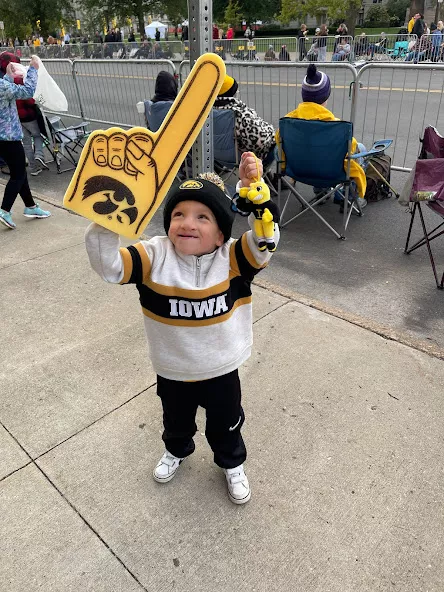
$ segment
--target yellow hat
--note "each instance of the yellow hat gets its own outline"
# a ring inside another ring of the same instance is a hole
[[[222,86],[218,94],[219,96],[232,97],[237,92],[238,86],[236,80],[228,75],[226,75]]]

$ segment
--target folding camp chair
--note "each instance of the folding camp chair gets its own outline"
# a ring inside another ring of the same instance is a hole
[[[308,120],[285,117],[279,120],[279,129],[281,141],[278,162],[278,201],[280,206],[283,185],[289,192],[281,213],[280,226],[284,227],[292,221],[309,211],[313,212],[330,230],[338,238],[344,239],[352,211],[362,216],[362,210],[357,199],[357,191],[351,191],[350,164],[352,160],[365,159],[383,152],[391,144],[392,140],[382,140],[375,143],[371,150],[350,155],[353,131],[353,123],[344,121],[328,121]],[[330,224],[315,208],[334,194],[342,194],[343,212],[343,224],[340,232],[334,228]],[[295,189],[296,181],[310,186],[332,188],[318,199],[309,201]],[[292,196],[303,206],[300,212],[284,222],[285,212]],[[291,178],[294,182],[293,186],[285,177]]]
[[[408,47],[409,43],[406,39],[402,41],[396,41],[393,49],[387,49],[386,52],[390,59],[399,61],[404,60],[408,53]]]
[[[444,226],[444,139],[434,127],[428,126],[424,132],[424,136],[420,141],[422,146],[418,160],[402,192],[409,198],[411,218],[404,253],[409,254],[420,247],[426,245],[436,284],[439,289],[444,289],[444,275],[439,279],[430,243],[435,239],[444,234],[444,230],[438,230]],[[429,209],[443,220],[431,230],[427,230],[421,206],[423,202]],[[419,214],[423,235],[419,240],[409,247],[410,238],[416,213]]]
[[[235,134],[235,113],[229,110],[220,110],[212,109],[211,114],[213,126],[214,160],[215,170],[225,181],[235,171],[239,164],[238,149]],[[146,100],[143,102],[146,125],[152,131],[157,131],[161,125],[173,103],[172,101],[161,101],[154,103],[150,100]],[[189,163],[187,163],[186,168],[190,168]]]
[[[42,111],[46,133],[41,134],[45,145],[51,154],[56,166],[58,174],[75,169],[86,140],[91,133],[88,129],[89,123],[84,121],[77,125],[73,126],[65,126],[59,116],[46,116]],[[71,166],[67,168],[62,169],[62,164],[64,158]]]

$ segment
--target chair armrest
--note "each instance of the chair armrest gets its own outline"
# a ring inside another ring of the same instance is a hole
[[[370,150],[366,152],[358,152],[354,154],[349,157],[350,159],[365,158],[384,152],[392,144],[393,140],[389,139],[386,139],[384,140],[380,140],[375,142]]]

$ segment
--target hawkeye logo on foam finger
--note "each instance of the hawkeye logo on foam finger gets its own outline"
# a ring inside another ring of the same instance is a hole
[[[187,181],[186,181],[180,185],[179,189],[199,189],[203,188],[203,184],[201,182],[194,180],[189,180]]]

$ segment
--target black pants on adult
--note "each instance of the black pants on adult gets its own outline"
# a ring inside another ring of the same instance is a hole
[[[5,188],[4,195],[1,208],[9,213],[19,193],[26,207],[32,207],[35,205],[28,182],[26,170],[26,163],[24,149],[21,141],[0,141],[0,157],[4,159],[10,170],[10,178]]]
[[[236,370],[228,374],[208,380],[195,382],[186,382],[174,381],[158,376],[157,393],[162,400],[164,430],[162,438],[168,451],[176,457],[183,458],[193,453],[195,448],[193,437],[197,429],[195,419],[198,405],[206,409],[206,426],[205,435],[214,454],[214,462],[219,466],[225,469],[237,467],[246,460],[246,448],[240,431],[244,421],[244,414],[241,404],[241,391],[238,371]]]

